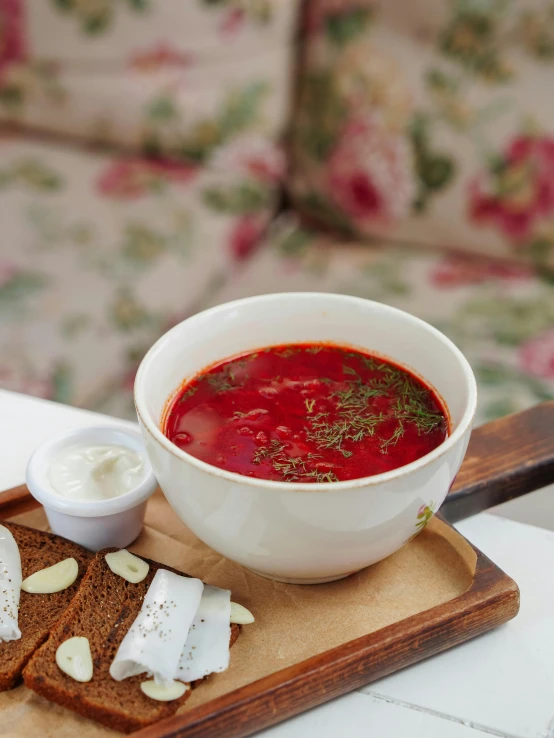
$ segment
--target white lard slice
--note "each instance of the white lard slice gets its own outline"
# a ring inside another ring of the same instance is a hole
[[[179,667],[173,678],[186,682],[194,681],[215,672],[222,672],[228,668],[230,657],[229,647],[231,628],[230,624],[231,604],[231,592],[209,585],[205,585],[201,600],[180,658]]]
[[[0,525],[0,641],[8,641],[20,639],[21,635],[18,625],[18,612],[22,579],[21,560],[18,546],[11,532],[4,526]]]
[[[163,569],[158,569],[144,599],[141,610],[123,640],[110,667],[110,675],[117,681],[146,672],[154,677],[155,683],[163,685],[170,683],[176,674],[180,657],[196,612],[199,606],[204,586],[201,580],[178,575]]]

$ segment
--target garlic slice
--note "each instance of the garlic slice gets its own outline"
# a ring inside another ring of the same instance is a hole
[[[251,612],[243,606],[237,603],[231,602],[231,608],[230,623],[232,623],[244,625],[253,623],[255,619]]]
[[[113,573],[120,576],[131,583],[139,583],[145,579],[149,570],[149,564],[125,549],[121,549],[120,551],[109,553],[105,555],[106,562]]]
[[[153,679],[141,683],[140,688],[145,695],[154,700],[161,701],[172,701],[179,698],[190,688],[189,685],[179,681],[174,681],[165,685],[157,684]]]
[[[51,566],[38,571],[29,576],[22,582],[21,589],[27,593],[46,594],[58,592],[64,590],[73,584],[77,578],[78,574],[78,562],[72,557],[63,560]]]
[[[70,677],[79,682],[87,682],[91,680],[93,675],[93,665],[89,642],[87,637],[76,637],[70,638],[62,643],[58,648],[56,652],[56,663],[61,670]]]

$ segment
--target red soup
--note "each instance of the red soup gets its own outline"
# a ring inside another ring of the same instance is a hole
[[[396,469],[425,455],[442,443],[448,434],[448,421],[440,399],[420,379],[389,361],[345,347],[326,344],[298,344],[270,347],[218,363],[183,386],[167,409],[163,432],[177,446],[193,456],[219,468],[257,478],[290,482],[332,482],[360,478]]]

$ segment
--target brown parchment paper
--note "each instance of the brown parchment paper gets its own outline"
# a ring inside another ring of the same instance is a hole
[[[264,579],[222,557],[197,539],[179,520],[159,491],[148,503],[145,528],[135,543],[129,547],[132,551],[174,567],[214,585],[231,589],[233,599],[249,608],[255,615],[256,623],[242,628],[242,633],[231,652],[231,665],[228,671],[210,678],[194,692],[180,712],[185,712],[192,707],[343,643],[453,599],[469,588],[475,571],[476,555],[464,538],[439,520],[433,519],[422,533],[391,557],[344,580],[324,585],[289,585]],[[49,702],[21,686],[9,692],[0,693],[0,735],[12,738],[96,738],[121,735]],[[13,518],[15,522],[46,530],[48,526],[42,508]]]

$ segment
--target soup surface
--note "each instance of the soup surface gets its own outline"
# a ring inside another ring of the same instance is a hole
[[[183,386],[168,408],[164,421],[163,433],[177,446],[201,460],[226,470],[262,479],[305,483],[343,481],[377,474],[398,468],[423,456],[442,443],[448,434],[448,422],[441,403],[432,390],[412,374],[388,361],[345,347],[329,344],[295,344],[269,347],[218,363]]]

